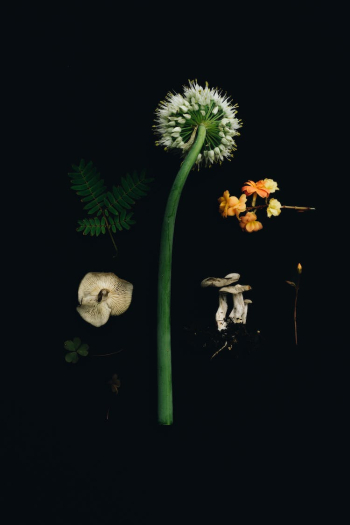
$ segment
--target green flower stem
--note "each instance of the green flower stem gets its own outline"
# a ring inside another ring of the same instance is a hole
[[[158,423],[161,425],[171,425],[173,422],[173,407],[172,384],[171,361],[171,329],[170,325],[171,281],[172,253],[174,229],[176,214],[181,193],[189,173],[195,162],[204,142],[206,134],[206,130],[205,126],[201,124],[198,128],[197,137],[194,143],[182,164],[179,170],[169,194],[164,216],[161,234],[158,285],[157,333],[157,370],[158,392]]]

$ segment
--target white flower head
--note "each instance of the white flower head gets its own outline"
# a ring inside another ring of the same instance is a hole
[[[198,85],[197,81],[189,81],[189,86],[183,86],[183,94],[169,93],[164,101],[160,102],[156,110],[155,133],[159,138],[156,144],[161,145],[170,150],[178,150],[185,156],[195,140],[198,127],[201,123],[206,129],[206,135],[202,150],[196,161],[198,168],[201,164],[210,165],[216,162],[220,163],[225,159],[233,156],[232,152],[236,150],[236,145],[233,137],[241,135],[238,130],[242,125],[242,121],[236,118],[236,112],[237,104],[232,104],[230,98],[217,89],[210,89],[206,83],[205,87]]]
[[[267,214],[269,218],[272,216],[278,216],[281,212],[281,204],[277,199],[273,198],[271,198],[268,205],[267,210]]]
[[[120,315],[126,311],[130,305],[132,297],[133,285],[130,283],[118,277],[113,273],[90,272],[85,275],[80,284],[78,291],[78,299],[79,305],[76,309],[83,319],[94,326],[99,327],[105,324],[111,315],[114,316]]]

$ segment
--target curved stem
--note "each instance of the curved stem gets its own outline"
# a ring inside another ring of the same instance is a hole
[[[171,339],[170,316],[171,290],[171,276],[172,256],[173,238],[176,214],[181,193],[189,173],[194,164],[203,145],[206,133],[206,128],[202,125],[198,126],[197,138],[183,162],[170,191],[164,215],[161,233],[159,266],[158,283],[157,331],[157,370],[158,392],[158,423],[162,425],[171,425],[173,422],[173,407],[172,384],[171,361]]]
[[[295,340],[295,344],[298,345],[297,332],[297,308],[298,290],[298,286],[296,289],[295,299],[294,312],[294,324]]]
[[[115,258],[118,254],[118,250],[116,245],[112,234],[110,230],[111,230],[111,227],[107,220],[107,216],[106,218],[104,211],[102,210],[103,217],[104,217],[107,230],[110,236],[111,240],[116,252],[116,256],[114,256]]]
[[[295,342],[296,346],[298,345],[297,326],[297,305],[298,297],[300,282],[300,274],[299,274],[297,283],[295,289],[295,294],[294,313],[294,326],[295,338]]]

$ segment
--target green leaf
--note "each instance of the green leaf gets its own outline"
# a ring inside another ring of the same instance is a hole
[[[79,195],[80,196],[84,196],[91,195],[91,193],[90,189],[85,189],[87,190],[77,191],[78,196]]]
[[[123,231],[121,230],[123,229],[120,223],[119,218],[115,218],[115,224],[119,231]]]
[[[72,340],[68,340],[64,342],[64,348],[69,351],[71,352],[75,351],[75,346],[73,341]]]
[[[119,214],[117,210],[115,210],[112,206],[111,208],[110,206],[109,211],[116,216],[119,216]]]
[[[89,347],[87,344],[82,344],[80,348],[77,351],[78,354],[82,356],[87,356],[89,352],[88,353]]]
[[[149,189],[146,183],[155,180],[152,178],[146,178],[146,173],[143,169],[139,175],[135,170],[131,173],[127,173],[124,177],[120,177],[120,186],[112,186],[112,191],[108,191],[100,174],[91,161],[86,164],[82,158],[79,165],[72,164],[72,171],[68,173],[71,180],[71,187],[78,195],[83,203],[83,207],[89,216],[94,215],[94,221],[85,219],[82,221],[78,221],[78,226],[75,231],[81,232],[85,235],[98,236],[105,233],[107,224],[104,220],[104,216],[112,215],[113,219],[110,223],[110,227],[114,233],[118,230],[129,229],[131,225],[136,223],[131,219],[132,213],[126,213],[126,210],[131,210],[136,201],[146,195]],[[101,217],[101,222],[99,222],[98,216]]]
[[[138,183],[138,188],[140,188],[140,189],[145,191],[149,191],[149,187],[145,184],[141,182]]]
[[[86,188],[86,184],[81,184],[77,185],[72,185],[71,188],[73,190],[79,191],[87,189]]]
[[[88,214],[93,214],[97,212],[98,211],[102,212],[100,204],[96,204],[95,206],[88,211]]]
[[[73,342],[75,350],[81,345],[81,339],[77,337],[76,336],[73,340]]]
[[[132,188],[133,190],[134,184],[134,183],[132,178],[129,173],[128,175],[127,173],[126,178],[126,180],[129,186],[130,191]]]
[[[71,363],[76,363],[78,361],[79,357],[76,351],[65,354],[65,358],[66,362]]]
[[[128,193],[130,189],[128,184],[125,178],[121,177],[121,182],[122,186],[124,189],[126,193]]]
[[[86,210],[91,208],[97,204],[102,204],[104,200],[105,195],[103,194],[96,196],[95,194],[94,197],[91,201],[84,205],[84,209],[86,209]]]
[[[136,197],[134,198],[140,198],[144,196],[146,196],[146,192],[142,191],[137,187],[134,187],[132,190],[131,195],[134,196]]]
[[[135,204],[135,201],[132,199],[126,194],[124,194],[122,198],[125,201],[129,204]],[[130,206],[127,208],[130,209]]]
[[[89,202],[93,200],[95,200],[95,195],[89,195],[81,199],[81,202]]]

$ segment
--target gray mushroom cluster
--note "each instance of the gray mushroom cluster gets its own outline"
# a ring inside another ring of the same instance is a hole
[[[84,277],[80,283],[78,290],[78,300],[79,304],[77,311],[85,321],[96,327],[106,324],[110,316],[117,316],[122,314],[129,308],[132,298],[133,286],[131,283],[120,278],[113,273],[89,272]]]
[[[229,320],[236,324],[246,324],[247,318],[248,304],[253,302],[249,299],[244,299],[243,292],[251,290],[251,285],[232,284],[237,282],[240,278],[240,274],[236,273],[230,273],[223,278],[209,277],[205,279],[201,282],[201,287],[215,287],[219,289],[219,306],[215,316],[217,327],[219,331],[227,329]],[[228,296],[232,295],[233,307],[227,316],[229,306],[228,303]]]

